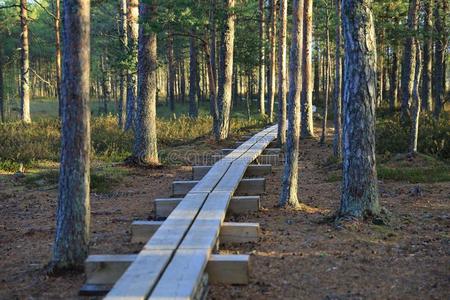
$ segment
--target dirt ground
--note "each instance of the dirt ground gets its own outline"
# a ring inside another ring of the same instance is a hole
[[[280,191],[281,167],[277,167],[267,179],[267,190],[262,199],[262,208],[258,213],[227,217],[231,221],[260,222],[262,230],[261,240],[255,244],[223,245],[220,253],[251,253],[250,285],[244,286],[210,286],[209,299],[450,299],[450,183],[428,184],[412,184],[400,182],[379,182],[381,202],[392,214],[392,224],[388,226],[368,224],[353,224],[341,230],[322,220],[337,209],[339,204],[340,181],[329,182],[330,167],[325,167],[324,163],[331,153],[331,146],[319,146],[316,140],[301,141],[299,197],[310,208],[298,211],[280,209],[276,207]],[[56,203],[56,189],[27,189],[12,175],[0,175],[0,299],[78,299],[77,293],[84,280],[84,274],[68,274],[61,277],[46,277],[45,267],[49,261],[54,230]],[[129,227],[133,220],[146,219],[152,215],[152,199],[168,196],[171,182],[175,179],[189,178],[191,168],[185,166],[150,170],[131,170],[130,175],[111,194],[92,194],[92,225],[91,254],[122,254],[139,252],[140,245],[131,245]]]

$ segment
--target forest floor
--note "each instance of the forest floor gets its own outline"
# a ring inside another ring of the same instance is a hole
[[[281,186],[282,166],[275,167],[272,174],[267,177],[267,190],[262,199],[262,209],[257,213],[227,217],[232,221],[260,222],[263,235],[258,243],[223,246],[220,253],[251,253],[250,283],[246,286],[211,285],[209,299],[450,299],[450,182],[413,184],[403,181],[384,180],[379,183],[381,204],[393,214],[390,226],[358,223],[338,229],[324,220],[338,208],[340,192],[339,166],[328,163],[332,145],[320,146],[315,139],[301,141],[299,192],[300,198],[308,207],[302,210],[285,210],[276,207]],[[59,277],[47,277],[44,266],[49,262],[54,232],[57,191],[55,186],[27,186],[22,178],[12,175],[0,175],[0,299],[78,299],[77,293],[84,280],[84,274],[69,274]],[[138,252],[141,246],[130,244],[130,225],[133,220],[152,218],[154,198],[169,196],[171,182],[176,179],[190,179],[190,167],[166,167],[159,169],[126,169],[127,176],[108,193],[91,194],[92,216],[91,254],[121,254]]]

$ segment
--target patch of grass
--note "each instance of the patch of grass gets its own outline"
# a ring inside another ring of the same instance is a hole
[[[384,166],[380,166],[377,168],[378,174],[378,178],[383,180],[406,181],[413,183],[428,183],[445,182],[450,181],[450,167],[441,166],[437,167],[421,168],[408,167],[402,168],[392,168]]]
[[[341,172],[335,172],[330,174],[329,174],[326,181],[329,182],[335,182],[340,181],[342,180],[342,176]]]

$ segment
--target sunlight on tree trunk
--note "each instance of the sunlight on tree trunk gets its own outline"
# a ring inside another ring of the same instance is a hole
[[[277,137],[279,146],[282,147],[284,146],[286,139],[286,119],[287,115],[286,110],[286,94],[287,90],[286,77],[286,46],[287,16],[287,0],[280,0],[280,24],[278,38],[279,38],[278,43],[279,47],[278,56],[278,133]]]
[[[21,120],[25,123],[31,123],[30,106],[30,79],[29,56],[29,48],[28,15],[27,0],[20,0],[20,19],[22,32],[21,33],[21,98]]]
[[[128,0],[128,12],[127,16],[128,30],[128,48],[129,62],[127,78],[127,102],[125,130],[129,130],[134,127],[135,119],[136,100],[137,90],[137,78],[136,69],[137,65],[138,45],[138,39],[139,25],[138,21],[139,11],[139,0]]]

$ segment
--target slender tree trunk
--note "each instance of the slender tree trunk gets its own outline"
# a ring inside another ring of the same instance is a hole
[[[61,20],[60,15],[60,0],[55,0],[54,13],[54,20],[55,42],[55,55],[56,77],[56,93],[59,105],[58,108],[59,114],[60,119],[62,114],[61,91],[60,93],[61,85],[61,54],[60,31],[60,24]]]
[[[103,114],[106,115],[108,114],[108,102],[111,101],[111,77],[110,73],[109,68],[107,65],[107,62],[104,61],[108,59],[108,58],[102,55],[101,60],[101,68],[103,76],[102,81],[102,86],[103,96],[102,94],[103,102]]]
[[[278,145],[281,147],[285,145],[286,139],[286,120],[287,116],[286,107],[286,94],[287,90],[286,75],[286,50],[287,46],[286,43],[287,21],[287,0],[280,0],[280,24],[278,38],[279,38],[278,42],[279,46],[278,55]]]
[[[397,106],[398,100],[398,50],[396,46],[394,46],[392,50],[392,61],[390,81],[390,93],[389,91],[390,99],[390,111],[394,111]]]
[[[327,2],[326,13],[326,21],[325,28],[326,32],[325,49],[325,86],[324,93],[325,91],[324,100],[324,112],[322,124],[322,132],[320,140],[320,143],[323,144],[325,143],[327,123],[328,113],[328,106],[330,90],[330,64],[329,41],[329,15],[328,4]]]
[[[377,93],[377,97],[376,106],[379,107],[381,106],[383,101],[384,79],[384,72],[383,74],[384,68],[384,47],[385,31],[383,28],[379,38],[379,47],[377,69],[377,87],[378,85]]]
[[[126,120],[126,110],[127,90],[127,86],[126,82],[127,78],[127,74],[125,68],[120,69],[119,90],[118,115],[118,124],[119,128],[124,129],[125,124]],[[122,51],[126,52],[128,43],[127,28],[127,0],[120,0],[120,37],[121,47]]]
[[[197,94],[197,86],[198,88],[197,79],[197,57],[195,41],[195,37],[190,37],[190,57],[189,80],[189,116],[192,118],[198,118]]]
[[[169,31],[167,39],[167,49],[168,71],[168,97],[169,107],[172,113],[175,111],[175,79],[176,77],[175,72],[176,74],[174,59],[174,54],[173,43],[174,41],[173,34]]]
[[[252,93],[251,89],[252,81],[252,72],[250,71],[247,76],[247,90],[246,105],[247,115],[247,119],[250,120],[251,116],[251,105]],[[236,81],[236,85],[237,87],[237,83]]]
[[[432,12],[433,0],[424,0],[425,8],[424,33],[423,60],[423,66],[422,77],[423,75],[421,98],[422,96],[422,108],[428,111],[432,111],[432,102],[431,98],[432,94],[432,64],[433,44],[432,33],[433,35]]]
[[[137,67],[138,45],[138,38],[139,26],[138,22],[139,10],[139,0],[127,0],[128,2],[127,20],[128,30],[128,41],[129,61],[131,62],[131,66],[129,67],[127,77],[127,103],[125,130],[131,129],[134,127],[135,119],[136,99],[137,89]]]
[[[401,74],[401,95],[402,99],[401,106],[401,116],[404,123],[409,118],[409,110],[411,102],[414,77],[414,72],[416,60],[415,55],[415,39],[413,34],[417,29],[418,18],[419,0],[410,0],[409,5],[408,20],[408,24],[409,36],[405,40],[403,55],[403,58]]]
[[[4,90],[4,81],[3,72],[4,67],[3,58],[3,50],[4,49],[0,48],[0,118],[1,122],[5,122],[5,109]]]
[[[337,19],[336,25],[335,40],[336,47],[335,52],[335,76],[334,85],[333,100],[334,122],[333,152],[334,157],[340,159],[342,156],[342,134],[341,136],[342,106],[342,69],[341,64],[342,60],[341,53],[341,38],[342,34],[341,17],[341,0],[335,0],[336,19]]]
[[[269,121],[273,123],[274,115],[274,103],[276,88],[275,89],[276,81],[275,82],[276,74],[276,27],[277,29],[276,20],[276,0],[269,0],[270,4],[270,24],[267,26],[270,26],[269,35],[269,52],[270,50],[269,57],[269,70],[268,91]]]
[[[266,112],[265,111],[265,71],[265,51],[264,34],[265,28],[264,30],[265,25],[264,14],[264,0],[259,0],[259,51],[260,49],[259,58],[259,94],[258,92],[259,100],[259,111],[262,116],[264,116]]]
[[[344,104],[343,153],[343,176],[341,202],[339,213],[339,217],[347,217],[360,218],[370,215],[377,215],[380,211],[378,195],[375,153],[375,111],[376,89],[376,49],[373,19],[371,10],[372,0],[342,0],[342,19],[344,32],[345,52]]]
[[[282,182],[282,190],[278,204],[282,207],[288,206],[295,207],[299,206],[298,193],[298,163],[299,149],[300,127],[300,100],[302,84],[301,75],[302,52],[303,16],[303,0],[294,0],[293,7],[292,43],[291,44],[289,66],[289,76],[288,115],[288,131],[286,143],[286,158],[284,166],[284,172]]]
[[[318,43],[316,43],[316,48],[314,62],[315,66],[314,67],[314,99],[315,103],[319,103],[320,99],[320,52],[320,48]]]
[[[217,99],[217,94],[216,61],[216,24],[215,20],[216,0],[211,0],[211,6],[209,20],[210,18],[210,39],[209,50],[205,44],[204,49],[207,56],[209,55],[209,57],[206,61],[208,72],[209,87],[210,109],[211,116],[213,117],[213,131],[215,132],[219,130],[219,115]]]
[[[224,0],[226,10],[224,26],[221,39],[219,75],[218,86],[218,97],[219,119],[218,125],[215,131],[215,137],[217,141],[223,140],[227,138],[229,133],[229,128],[231,107],[232,87],[233,59],[234,46],[235,16],[233,10],[235,4],[235,0]]]
[[[180,92],[181,102],[184,103],[185,103],[186,91],[186,86],[185,69],[185,65],[184,58],[181,58],[180,61],[179,65],[180,67]]]
[[[138,90],[135,135],[133,154],[134,158],[138,160],[139,164],[152,165],[159,164],[157,146],[156,123],[156,86],[157,58],[157,34],[144,26],[140,26],[139,32],[138,53]],[[139,3],[139,19],[143,22],[151,22],[155,20],[156,16],[156,5],[153,0],[150,4],[143,2]]]
[[[313,0],[304,0],[303,35],[303,47],[302,76],[303,81],[302,83],[301,106],[301,138],[305,138],[314,137],[312,97],[313,82],[312,73],[312,29]]]
[[[29,56],[29,49],[28,26],[28,17],[27,0],[20,0],[20,8],[21,35],[21,120],[25,123],[31,123],[30,106],[30,79]]]
[[[419,85],[421,78],[421,57],[420,44],[416,42],[416,62],[414,79],[413,90],[413,103],[411,111],[411,116],[412,120],[411,125],[410,137],[409,154],[412,156],[417,153],[418,136],[419,126],[419,121],[421,106],[421,101],[419,91]]]
[[[63,107],[62,112],[61,159],[59,181],[58,207],[56,217],[56,230],[51,267],[54,272],[62,269],[83,268],[84,262],[88,254],[90,215],[89,183],[90,179],[90,112],[88,104],[89,100],[90,37],[90,1],[78,0],[63,0],[63,38],[64,46],[63,50],[62,83],[61,94]]]
[[[436,36],[435,40],[434,73],[433,81],[435,85],[435,93],[434,97],[435,101],[434,115],[437,119],[440,116],[442,109],[445,93],[445,61],[446,51],[448,43],[448,33],[445,26],[446,22],[446,17],[448,10],[448,3],[444,0],[436,0],[434,12],[435,22],[435,28]]]

